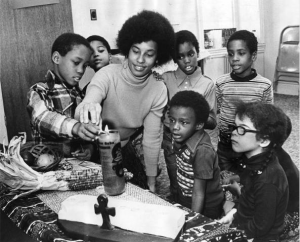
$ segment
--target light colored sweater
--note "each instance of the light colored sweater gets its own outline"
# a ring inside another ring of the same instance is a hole
[[[86,95],[82,103],[78,107],[79,110],[83,103],[102,103],[102,112],[101,116],[104,122],[108,122],[112,124],[114,128],[118,129],[122,140],[128,139],[139,127],[144,126],[143,145],[144,156],[147,176],[157,176],[157,166],[159,158],[160,146],[161,118],[163,110],[167,102],[167,91],[166,87],[162,81],[157,81],[152,74],[139,78],[135,77],[131,72],[126,61],[122,64],[112,64],[103,68],[96,73],[88,86]]]

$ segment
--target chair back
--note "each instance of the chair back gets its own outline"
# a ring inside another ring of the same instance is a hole
[[[279,50],[277,63],[276,70],[280,72],[297,73],[299,73],[299,54],[300,50],[299,45],[299,26],[289,26],[282,30],[280,39]]]
[[[283,30],[281,34],[281,43],[286,43],[286,44],[290,42],[294,42],[298,42],[299,45],[299,26],[289,26],[284,29]],[[291,44],[293,43],[289,43]],[[296,44],[298,43],[294,43]]]

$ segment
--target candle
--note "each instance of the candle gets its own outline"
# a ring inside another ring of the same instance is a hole
[[[104,187],[105,192],[109,195],[119,195],[125,191],[125,180],[122,162],[122,156],[121,149],[120,136],[118,130],[108,130],[106,125],[105,131],[100,133],[98,140],[99,149],[100,155],[100,161],[102,168]]]

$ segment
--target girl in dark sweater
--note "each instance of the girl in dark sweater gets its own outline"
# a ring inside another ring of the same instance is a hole
[[[240,229],[243,229],[249,239],[254,238],[253,242],[268,241],[279,241],[279,235],[282,231],[284,227],[284,218],[288,204],[289,194],[288,180],[285,173],[276,156],[276,148],[282,144],[286,138],[287,122],[286,115],[277,107],[271,104],[257,103],[239,103],[236,110],[235,124],[232,128],[232,136],[231,134],[232,147],[235,152],[243,153],[242,158],[236,163],[241,185],[240,187],[235,181],[225,187],[235,195],[239,196],[239,200],[235,208],[230,211],[227,215],[220,220],[221,223],[228,223]]]

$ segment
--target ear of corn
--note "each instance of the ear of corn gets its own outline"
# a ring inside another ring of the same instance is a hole
[[[103,184],[102,172],[101,169],[91,169],[66,171],[62,170],[58,171],[52,171],[41,173],[34,170],[26,164],[20,154],[20,146],[26,142],[26,136],[19,136],[21,137],[14,136],[10,142],[7,150],[0,154],[0,181],[8,187],[11,191],[19,193],[13,198],[15,199],[19,197],[24,196],[39,190],[80,190],[94,188]]]

